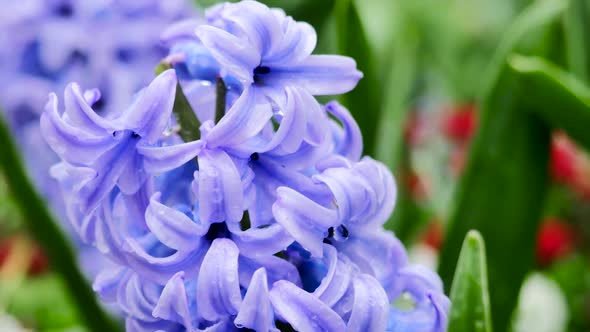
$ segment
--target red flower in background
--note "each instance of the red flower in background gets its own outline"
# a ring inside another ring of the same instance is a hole
[[[575,232],[569,224],[565,223],[558,219],[552,218],[547,218],[542,224],[537,236],[537,260],[541,266],[545,266],[569,254],[574,250],[575,238]]]
[[[467,104],[455,107],[448,110],[443,114],[442,125],[442,130],[444,135],[456,143],[461,144],[467,143],[473,135],[477,126],[477,119],[476,108],[474,104]]]
[[[426,124],[428,120],[421,112],[417,111],[411,111],[409,114],[405,124],[404,131],[404,138],[405,142],[411,146],[419,145],[425,141],[428,132]]]
[[[20,236],[15,236],[7,238],[0,241],[0,271],[5,264],[10,264],[11,256],[15,252],[15,248],[25,242],[28,249],[21,253],[16,253],[21,260],[17,261],[18,265],[23,266],[18,268],[20,270],[26,270],[28,275],[34,276],[42,274],[48,270],[49,264],[47,257],[38,246],[29,240],[24,241]],[[19,243],[19,241],[23,242]]]
[[[572,184],[575,183],[577,175],[576,166],[576,161],[578,152],[573,142],[572,143],[565,134],[561,133],[555,134],[551,144],[551,165],[550,170],[552,178],[557,182],[568,184]]]
[[[422,237],[422,242],[430,247],[436,251],[439,251],[442,245],[443,239],[443,227],[441,223],[437,220],[432,220],[427,227],[427,228]]]
[[[551,146],[551,158],[550,173],[552,178],[555,182],[564,184],[568,186],[577,193],[584,199],[590,199],[590,160],[583,150],[578,147],[567,135],[561,132],[558,132],[554,134]]]

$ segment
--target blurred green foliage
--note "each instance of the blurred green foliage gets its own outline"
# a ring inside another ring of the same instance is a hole
[[[70,298],[68,297],[66,288],[60,278],[53,274],[47,274],[42,276],[28,279],[16,287],[11,293],[6,311],[10,314],[16,317],[28,327],[31,327],[40,332],[49,331],[70,331],[70,329],[76,329],[80,331],[86,331],[79,326],[81,322]]]
[[[540,96],[544,91],[528,91],[528,95],[523,94],[521,77],[507,63],[509,54],[515,51],[536,54],[546,54],[548,49],[545,36],[553,27],[567,6],[567,1],[543,1],[531,5],[510,27],[491,64],[480,102],[481,116],[480,127],[472,145],[466,170],[460,182],[455,198],[455,205],[449,221],[446,240],[441,255],[439,270],[447,288],[452,280],[462,238],[470,228],[479,230],[488,243],[489,278],[493,284],[491,295],[493,326],[500,331],[507,331],[521,284],[527,272],[533,267],[537,227],[540,219],[548,181],[549,125],[545,124],[531,112],[535,109],[527,103],[528,99]]]

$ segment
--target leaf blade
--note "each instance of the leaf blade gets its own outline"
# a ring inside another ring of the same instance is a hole
[[[463,243],[450,294],[452,304],[449,323],[449,331],[464,332],[492,332],[490,304],[487,273],[487,266],[485,252],[485,243],[480,233],[472,230],[468,232]]]

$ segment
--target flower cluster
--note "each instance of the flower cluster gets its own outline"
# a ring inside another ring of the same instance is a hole
[[[47,169],[58,160],[41,139],[39,131],[39,118],[50,91],[62,91],[68,82],[76,81],[86,87],[99,87],[102,93],[100,104],[95,106],[96,110],[105,113],[113,109],[122,109],[130,103],[132,95],[150,82],[152,69],[166,53],[167,49],[158,39],[161,31],[174,21],[184,17],[191,12],[190,0],[174,0],[106,1],[100,0],[25,0],[3,2],[0,19],[0,106],[24,152],[30,172],[38,186],[50,201],[56,193],[52,189],[55,185],[48,175]]]
[[[139,92],[127,109],[102,115],[92,108],[101,101],[98,90],[83,91],[76,83],[66,86],[62,110],[53,94],[41,119],[42,134],[50,146],[63,160],[50,170],[60,184],[68,206],[69,217],[83,240],[92,244],[118,264],[118,268],[106,270],[98,276],[93,286],[105,301],[115,302],[127,316],[127,331],[434,331],[445,331],[449,304],[437,274],[409,263],[402,244],[382,227],[393,210],[396,194],[394,179],[386,166],[362,154],[362,134],[348,111],[335,101],[321,106],[313,96],[341,94],[351,90],[362,76],[351,58],[331,55],[312,55],[316,42],[316,33],[308,24],[295,21],[281,10],[272,9],[251,0],[211,7],[202,20],[183,21],[162,35],[171,50],[165,61],[175,67],[160,74],[149,86]],[[199,140],[187,140],[182,133],[184,123],[173,116],[177,91],[184,91],[200,122]]]

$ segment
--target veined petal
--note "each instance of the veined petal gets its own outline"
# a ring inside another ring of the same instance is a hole
[[[270,302],[266,271],[264,268],[260,268],[254,273],[238,314],[234,322],[238,328],[248,328],[258,332],[279,331],[279,330],[273,327],[274,315]]]
[[[305,22],[296,22],[290,17],[284,17],[283,22],[284,36],[283,36],[281,45],[275,49],[272,53],[265,54],[263,61],[265,65],[270,67],[292,65],[298,64],[310,56],[316,46],[317,40],[316,32],[312,26]]]
[[[135,102],[131,105],[130,109],[123,113],[120,120],[126,129],[132,130],[148,142],[153,142],[162,136],[163,132],[170,121],[175,97],[177,81],[176,75],[173,69],[169,69],[160,74],[151,82],[149,86],[139,92],[136,96]]]
[[[97,293],[102,300],[108,302],[112,302],[116,300],[116,296],[117,290],[122,280],[126,279],[125,274],[129,273],[128,269],[121,267],[113,269],[105,269],[100,272],[96,277],[92,285],[93,290]]]
[[[243,189],[240,174],[231,158],[223,150],[211,150],[207,149],[202,151],[199,157],[198,188],[199,208],[200,220],[205,223],[226,222],[239,222],[243,214]]]
[[[97,136],[102,136],[107,135],[118,129],[113,121],[101,117],[92,109],[90,105],[100,98],[100,92],[97,90],[89,90],[83,93],[80,87],[77,83],[71,83],[66,86],[64,94],[64,99],[65,113],[69,121],[78,128]],[[55,98],[50,95],[50,99]]]
[[[239,274],[241,287],[248,288],[251,282],[251,278],[256,270],[263,268],[266,270],[268,283],[270,285],[280,280],[286,280],[300,287],[301,287],[301,281],[299,273],[296,266],[286,260],[273,255],[265,256],[254,258],[250,258],[240,255],[239,260],[239,267],[240,265]]]
[[[325,233],[329,227],[338,225],[338,220],[336,211],[323,207],[300,193],[287,187],[279,187],[277,190],[277,201],[272,205],[273,214],[277,222],[285,228],[293,238],[297,241],[315,257],[322,257],[322,243]]]
[[[169,146],[164,146],[158,147],[140,143],[137,147],[138,153],[142,155],[144,164],[145,171],[152,174],[163,173],[181,166],[197,156],[203,148],[204,144],[201,140]]]
[[[123,280],[117,292],[117,302],[118,304],[124,312],[134,317],[147,322],[152,322],[158,320],[151,314],[158,300],[159,292],[154,290],[157,290],[158,285],[147,281],[142,278],[140,278],[138,274],[133,273],[128,275],[127,279]]]
[[[113,190],[126,167],[135,155],[135,142],[128,138],[122,138],[122,143],[115,148],[109,151],[99,158],[92,166],[96,173],[96,177],[88,182],[80,191],[80,199],[81,209],[83,213],[87,213],[95,209],[104,198]],[[131,195],[131,192],[126,193]]]
[[[193,320],[185,287],[184,272],[181,271],[175,274],[166,284],[152,313],[154,317],[176,322],[184,325],[185,328],[189,331],[193,331]]]
[[[59,116],[57,108],[57,95],[51,94],[45,111],[41,116],[40,123],[41,133],[48,144],[60,157],[71,164],[80,165],[88,165],[92,163],[107,151],[121,142],[106,132],[104,136],[93,136],[82,130],[67,123]]]
[[[241,29],[247,37],[248,40],[258,53],[263,55],[268,53],[272,53],[273,49],[277,47],[282,40],[281,27],[277,18],[267,6],[258,2],[252,1],[241,1],[241,2],[228,5],[221,14],[224,19],[230,21]]]
[[[339,258],[335,247],[325,244],[324,247],[324,260],[326,263],[328,270],[325,277],[321,280],[320,284],[313,293],[317,297],[329,306],[334,309],[334,307],[346,294],[351,285],[353,274],[353,269],[349,261],[344,261]],[[336,311],[341,315],[344,313]]]
[[[205,248],[200,238],[194,241],[199,242],[197,249],[184,251],[177,251],[169,256],[161,257],[154,257],[145,250],[138,241],[128,236],[124,245],[124,254],[128,265],[139,274],[163,285],[178,271],[183,271],[190,276],[195,273],[199,266],[199,263],[203,256]]]
[[[198,37],[201,41],[209,50],[213,56],[225,70],[234,75],[246,83],[253,83],[253,70],[260,64],[261,58],[260,52],[255,48],[253,48],[251,43],[246,39],[237,37],[219,28],[204,25],[197,28],[196,32]]]
[[[350,237],[344,242],[335,241],[334,244],[338,250],[350,258],[353,263],[358,266],[361,272],[374,276],[384,287],[392,302],[399,294],[397,272],[408,264],[408,258],[402,243],[390,232],[381,229],[369,232],[361,233],[352,233]],[[379,252],[379,256],[374,254]]]
[[[228,316],[232,316],[238,314],[242,300],[238,277],[238,261],[239,251],[236,245],[230,239],[216,239],[213,242],[202,263],[197,282],[197,300],[201,317],[209,321],[215,322]]]
[[[205,139],[210,147],[231,146],[242,143],[258,134],[268,122],[272,116],[272,109],[270,103],[266,102],[258,102],[255,91],[251,88],[246,88],[232,106],[221,119],[206,136]]]
[[[327,305],[311,294],[287,281],[278,281],[273,286],[270,292],[270,299],[276,314],[290,324],[294,329],[299,331],[320,332],[338,332],[345,331],[346,327],[344,322],[337,313],[330,309]]]
[[[158,192],[153,195],[149,205],[145,213],[146,222],[152,233],[165,245],[173,249],[187,251],[195,250],[199,243],[199,238],[205,235],[208,229],[207,226],[197,224],[183,213],[177,210],[160,203],[161,193]]]
[[[146,170],[143,167],[143,158],[138,153],[133,153],[133,154],[129,161],[123,170],[117,181],[117,186],[123,193],[128,194],[132,194],[138,191],[143,184],[147,178]]]
[[[276,80],[282,82],[288,82],[307,89],[313,95],[335,95],[345,93],[353,89],[362,77],[362,73],[356,69],[356,62],[351,58],[343,56],[333,55],[312,55],[297,65],[280,67],[273,67],[272,78],[269,74],[269,80]]]
[[[293,238],[289,235],[281,225],[277,224],[268,225],[267,227],[251,228],[242,232],[238,223],[229,223],[228,227],[232,234],[232,239],[238,247],[243,255],[249,257],[257,257],[267,255],[271,255],[283,250],[293,242]]]
[[[205,23],[202,19],[198,19],[190,18],[191,19],[186,19],[173,24],[164,30],[159,39],[165,44],[170,47],[176,43],[189,40],[196,40],[195,29],[200,25]]]
[[[427,296],[428,301],[420,303],[412,310],[407,310],[391,308],[388,325],[386,331],[389,332],[403,331],[418,332],[446,332],[448,323],[448,315],[450,307],[450,302],[447,297],[440,293],[433,292]]]
[[[371,276],[366,274],[360,274],[355,279],[353,283],[354,287],[354,302],[351,315],[348,322],[347,332],[382,331],[385,331],[388,322],[390,305],[387,294],[377,280]]]
[[[362,135],[358,125],[348,110],[336,101],[332,101],[325,105],[326,110],[339,120],[343,127],[344,133],[341,141],[336,148],[336,152],[352,161],[358,161],[362,155],[363,143]]]
[[[298,149],[302,142],[305,134],[306,124],[307,121],[315,121],[315,119],[307,119],[306,114],[306,108],[301,106],[301,97],[297,90],[288,87],[286,88],[287,102],[284,111],[284,115],[281,120],[278,130],[274,133],[265,150],[271,150],[280,145],[280,150],[286,153],[292,153]],[[257,152],[265,152],[264,150]]]

